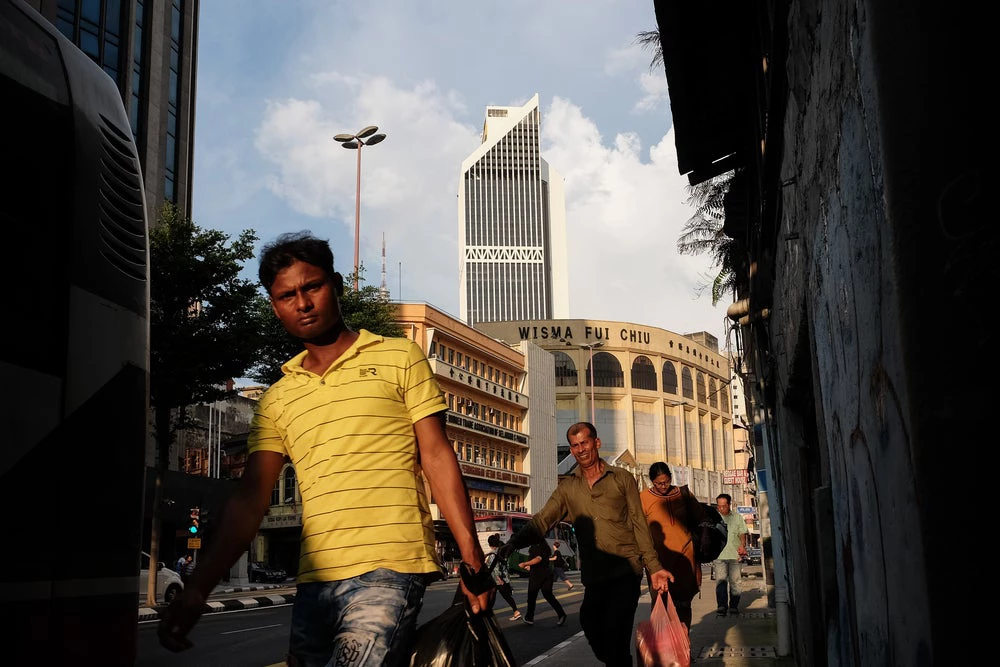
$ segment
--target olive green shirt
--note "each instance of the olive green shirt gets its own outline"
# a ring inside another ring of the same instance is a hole
[[[650,574],[663,569],[657,557],[641,503],[635,478],[626,470],[605,463],[605,471],[591,488],[579,467],[571,475],[564,477],[543,507],[532,518],[530,523],[513,536],[510,541],[514,549],[522,548],[544,535],[560,520],[569,521],[573,524],[578,543],[578,554],[582,584],[594,583],[630,574],[641,576],[645,568]]]

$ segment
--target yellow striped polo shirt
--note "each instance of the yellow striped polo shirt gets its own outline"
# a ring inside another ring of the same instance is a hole
[[[252,420],[248,442],[249,451],[272,451],[288,455],[294,464],[304,505],[298,582],[343,580],[383,567],[406,573],[439,572],[432,519],[419,464],[414,423],[448,408],[425,355],[415,342],[402,338],[384,338],[362,329],[356,342],[320,376],[301,366],[307,352],[301,353],[281,367],[285,375],[262,395]]]

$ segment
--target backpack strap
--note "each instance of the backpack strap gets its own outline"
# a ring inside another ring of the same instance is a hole
[[[698,533],[699,527],[698,518],[700,514],[697,510],[701,504],[691,492],[687,484],[680,486],[681,493],[685,500],[686,508],[686,517],[688,530],[694,538]]]

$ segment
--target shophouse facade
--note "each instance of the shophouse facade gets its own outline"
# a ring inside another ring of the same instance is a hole
[[[474,514],[478,517],[501,513],[533,512],[540,491],[554,489],[556,461],[554,431],[551,424],[546,436],[544,419],[536,419],[532,411],[546,412],[542,405],[529,404],[529,385],[534,384],[542,394],[545,387],[545,362],[549,361],[548,373],[552,377],[553,369],[546,352],[519,345],[510,346],[467,325],[460,320],[427,303],[398,303],[397,321],[403,325],[406,336],[419,344],[426,354],[447,401],[446,429],[467,485]],[[549,483],[533,486],[535,473],[549,478]],[[548,402],[551,416],[555,398],[553,393]],[[536,368],[529,369],[528,358],[534,358]],[[433,506],[436,520],[441,518]]]

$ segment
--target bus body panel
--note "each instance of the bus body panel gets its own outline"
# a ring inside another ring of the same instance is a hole
[[[149,291],[148,232],[139,160],[120,94],[111,78],[23,0],[0,0],[0,117],[3,121],[0,150],[8,167],[0,189],[0,222],[3,226],[7,263],[14,263],[5,287],[6,323],[0,330],[0,397],[7,434],[0,450],[0,500],[8,509],[25,508],[0,555],[0,620],[9,639],[4,654],[14,664],[133,664],[136,658],[138,577],[149,398]]]

